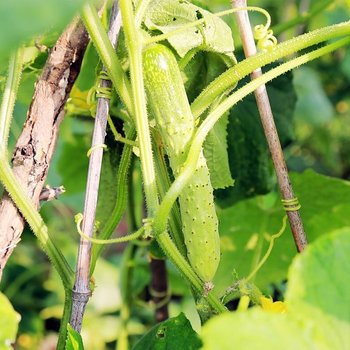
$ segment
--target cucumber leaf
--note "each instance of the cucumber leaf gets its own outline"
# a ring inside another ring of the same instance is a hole
[[[307,349],[338,350],[347,349],[350,342],[350,297],[348,285],[348,277],[350,273],[350,267],[348,263],[348,254],[350,247],[350,228],[340,233],[332,234],[326,236],[309,246],[306,251],[296,257],[289,271],[288,277],[289,283],[287,288],[286,299],[287,311],[283,314],[275,313],[256,307],[247,311],[222,314],[208,321],[204,326],[202,332],[203,350],[257,349],[261,350],[294,349]]]
[[[269,236],[279,231],[282,225],[282,219],[285,214],[279,199],[279,194],[272,193],[267,195],[241,201],[235,205],[219,212],[219,227],[221,238],[221,248],[222,254],[220,264],[214,282],[219,292],[223,292],[228,284],[232,283],[234,278],[233,274],[235,270],[240,278],[248,275],[267,250]],[[300,174],[292,173],[291,178],[295,191],[302,206],[300,211],[308,241],[312,242],[325,233],[346,229],[350,227],[349,213],[350,209],[350,184],[346,181],[321,175],[310,170]],[[287,277],[287,270],[293,258],[297,253],[290,229],[287,224],[287,229],[280,238],[275,241],[275,245],[269,258],[256,276],[255,282],[260,288],[264,288],[273,283],[279,283]],[[231,282],[227,279],[231,275]]]
[[[152,1],[147,11],[144,23],[149,30],[157,30],[163,33],[169,33],[181,28],[182,26],[203,18],[205,19],[205,23],[181,31],[169,37],[168,41],[180,56],[184,57],[187,52],[194,48],[199,47],[203,50],[225,54],[228,57],[233,61],[236,61],[233,54],[234,46],[231,31],[229,27],[223,20],[209,12],[199,7],[194,5],[187,1],[169,0],[156,0]]]
[[[270,155],[261,123],[254,95],[249,95],[238,104],[231,109],[229,118],[228,133],[228,155],[231,173],[235,181],[235,186],[224,190],[220,190],[216,191],[217,203],[222,207],[227,207],[240,200],[251,197],[258,194],[265,194],[272,190],[274,182],[274,173]],[[288,73],[272,81],[267,87],[268,94],[270,98],[271,106],[282,147],[286,146],[292,142],[294,138],[293,127],[293,114],[296,102],[296,97],[292,82],[292,73]]]
[[[201,349],[201,342],[196,332],[192,328],[190,323],[183,313],[180,313],[177,317],[171,318],[166,321],[159,324],[154,327],[137,342],[132,350],[176,350],[180,349],[193,350]]]
[[[8,299],[4,294],[0,292],[0,312],[1,316],[0,321],[0,350],[7,350],[14,349],[12,345],[15,341],[18,328],[18,324],[21,318],[19,314],[13,309],[13,307]]]
[[[68,324],[67,329],[68,331],[66,345],[65,349],[68,350],[84,350],[83,342],[80,334],[72,328],[70,324]]]
[[[233,349],[270,350],[275,350],[283,348],[284,350],[305,349],[312,349],[312,340],[307,338],[305,334],[300,332],[300,329],[295,321],[289,319],[284,315],[268,313],[258,308],[244,312],[226,313],[209,320],[204,326],[202,334],[204,346],[201,350],[229,350]]]
[[[350,267],[348,263],[348,254],[350,247],[350,227],[339,232],[329,235],[323,237],[312,245],[302,254],[297,256],[289,270],[288,277],[289,282],[286,296],[286,300],[290,314],[304,324],[304,327],[313,330],[314,337],[328,349],[347,349],[350,343],[350,296],[348,284],[348,280],[350,273]]]

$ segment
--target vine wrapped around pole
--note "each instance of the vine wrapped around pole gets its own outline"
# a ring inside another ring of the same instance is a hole
[[[282,198],[282,202],[287,214],[294,239],[298,252],[303,251],[307,244],[307,240],[299,211],[300,207],[297,199],[294,194],[280,142],[274,120],[266,88],[267,87],[263,84],[254,91],[262,124],[274,165],[277,177]],[[246,57],[255,55],[257,52],[253,35],[247,11],[243,10],[235,14],[238,24],[244,51]],[[232,0],[232,6],[236,8],[242,8],[247,7],[246,0]],[[251,74],[251,79],[254,80],[262,75],[261,68],[254,70]]]
[[[102,77],[100,87],[96,94],[98,98],[92,143],[88,153],[89,159],[89,165],[84,208],[84,214],[82,222],[82,230],[86,236],[93,237],[99,186],[100,175],[102,163],[104,141],[106,132],[106,128],[109,111],[109,101],[108,94],[111,88],[111,83],[103,68],[101,76]],[[81,236],[80,242],[75,281],[72,294],[72,310],[70,324],[76,331],[80,332],[85,309],[91,293],[90,284],[91,242]],[[121,25],[121,19],[119,13],[119,6],[118,1],[114,1],[109,24],[108,36],[113,47],[115,47],[120,29]]]

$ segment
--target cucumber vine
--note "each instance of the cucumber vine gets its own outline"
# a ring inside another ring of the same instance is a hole
[[[187,1],[156,2],[157,6],[174,6],[174,13],[180,12],[186,20],[180,27],[169,31],[166,14],[157,24],[150,17],[149,10],[154,1],[150,0],[138,1],[135,9],[131,0],[120,0],[119,4],[122,17],[126,56],[123,61],[115,52],[96,10],[92,4],[85,5],[81,12],[81,17],[102,62],[117,94],[119,102],[124,106],[129,117],[124,119],[125,137],[120,135],[109,115],[109,123],[117,141],[124,143],[116,180],[118,196],[110,218],[99,233],[98,227],[93,238],[86,235],[80,227],[82,214],[76,216],[77,230],[82,237],[93,244],[89,272],[92,276],[103,245],[141,239],[146,233],[147,239],[154,239],[165,255],[177,268],[190,284],[197,299],[209,304],[208,314],[226,312],[227,295],[220,299],[211,283],[219,263],[220,255],[220,241],[209,168],[203,152],[204,142],[222,116],[241,100],[261,86],[289,71],[349,44],[350,21],[315,30],[278,44],[270,29],[271,19],[267,11],[253,6],[228,10],[212,14],[193,5],[186,10],[180,5]],[[7,144],[11,120],[23,66],[23,48],[19,48],[10,60],[9,71],[0,111],[0,181],[35,234],[59,274],[66,293],[66,300],[59,347],[64,348],[63,340],[72,306],[71,302],[74,274],[60,249],[54,242],[40,214],[23,189],[8,163]],[[255,27],[256,39],[261,52],[238,63],[233,54],[233,43],[228,40],[231,51],[227,53],[213,43],[217,38],[209,32],[209,22],[224,32],[228,27],[219,17],[243,10],[260,12],[267,18],[266,24]],[[142,226],[135,232],[125,237],[110,239],[111,235],[121,220],[127,205],[127,185],[133,148],[136,144],[138,149],[147,211]],[[181,77],[200,51],[218,54],[228,68],[221,74],[217,75],[190,103]],[[232,291],[241,297],[239,309],[247,308],[250,300],[258,304],[265,302],[260,292],[251,281],[270,255],[275,239],[281,235],[287,225],[285,216],[282,229],[272,237],[267,252],[249,275],[236,283]],[[235,91],[237,83],[257,69],[286,57],[286,61]],[[181,39],[178,43],[175,39],[184,34],[192,35],[200,41],[183,49]],[[124,332],[130,309],[129,303],[123,311]],[[288,57],[306,49],[306,53],[294,58]],[[134,256],[136,248],[129,248],[127,255]],[[296,202],[286,202],[287,210],[289,205],[295,208]],[[102,144],[90,148],[90,153]],[[178,21],[175,14],[170,22]],[[324,42],[322,47],[312,47]]]

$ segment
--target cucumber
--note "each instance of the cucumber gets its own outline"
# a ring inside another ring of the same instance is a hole
[[[144,50],[143,55],[143,65],[145,85],[150,110],[155,119],[157,128],[161,136],[174,176],[178,175],[185,160],[195,128],[195,122],[192,115],[179,68],[175,57],[170,49],[160,44],[156,44]],[[202,150],[195,173],[183,190],[179,198],[183,232],[189,262],[200,278],[209,286],[215,274],[220,260],[220,240],[218,230],[218,221],[215,209],[212,186],[210,182],[210,176],[207,164]]]

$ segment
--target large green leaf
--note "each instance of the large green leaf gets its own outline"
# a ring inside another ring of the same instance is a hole
[[[233,349],[238,350],[273,350],[282,349],[286,350],[305,349],[312,349],[312,341],[299,331],[301,330],[296,323],[285,315],[268,313],[258,309],[254,309],[247,312],[227,313],[213,319],[209,321],[203,328],[202,337],[204,345],[202,350],[229,350]]]
[[[194,48],[200,47],[203,50],[221,53],[226,55],[234,61],[233,51],[234,47],[231,30],[224,21],[209,12],[186,1],[170,0],[156,0],[151,2],[146,14],[145,24],[149,30],[158,30],[164,33],[169,33],[182,27],[182,26],[203,18],[206,19],[204,23],[198,26],[192,27],[172,35],[168,39],[169,42],[182,58],[187,52]]]
[[[319,75],[316,71],[309,67],[302,67],[293,73],[295,77],[294,82],[298,98],[297,105],[296,103],[295,117],[299,119],[304,120],[312,124],[323,124],[333,118],[334,112],[333,107],[322,86],[322,83]]]
[[[286,300],[290,312],[295,314],[298,319],[303,315],[311,316],[308,322],[304,321],[311,329],[315,329],[315,333],[320,338],[326,331],[327,336],[325,337],[329,347],[333,349],[347,349],[350,345],[350,297],[348,281],[350,274],[350,267],[348,259],[350,248],[350,227],[340,232],[325,236],[312,245],[302,254],[295,259],[289,271],[288,288],[286,295]],[[324,324],[317,321],[321,318],[325,320]]]
[[[348,254],[350,247],[350,228],[342,232],[329,235],[317,241],[295,259],[289,271],[289,283],[286,295],[287,312],[283,314],[272,313],[255,307],[253,310],[222,314],[212,319],[203,327],[202,336],[204,345],[203,350],[257,349],[261,350],[294,349],[341,350],[350,348],[350,296],[348,284],[350,269],[348,262]]]
[[[201,342],[198,336],[192,328],[190,323],[183,313],[182,313],[177,316],[159,324],[154,327],[134,346],[133,350],[177,350],[181,349],[192,350],[200,349]]]
[[[271,163],[271,158],[263,131],[254,95],[249,95],[233,108],[231,109],[228,128],[228,150],[230,169],[232,175],[235,181],[235,186],[224,190],[215,191],[220,206],[226,207],[244,198],[248,198],[258,194],[264,194],[268,192],[272,189],[273,181],[273,171]],[[272,109],[282,146],[289,144],[293,139],[293,129],[292,118],[296,101],[296,98],[292,83],[292,74],[290,73],[278,78],[271,82],[267,87]]]
[[[1,314],[0,321],[0,350],[9,350],[13,348],[12,345],[15,341],[18,328],[18,324],[21,318],[19,314],[14,310],[10,302],[5,295],[0,292],[0,316]]]
[[[222,257],[215,280],[218,290],[222,292],[229,283],[235,269],[240,277],[247,276],[267,250],[269,237],[281,229],[284,212],[277,193],[271,194],[242,201],[232,207],[222,210],[219,214]],[[310,243],[325,233],[350,227],[349,213],[350,209],[350,189],[349,182],[317,174],[312,171],[307,171],[301,174],[292,174],[291,178],[293,185],[302,207],[300,211],[308,239]],[[256,283],[262,288],[271,283],[277,283],[286,278],[288,267],[292,259],[296,254],[296,250],[289,227],[276,242],[272,252],[268,260],[256,276]]]
[[[72,1],[68,0],[12,0],[10,1],[0,1],[0,62],[3,62],[3,59],[9,56],[10,52],[24,42],[32,38],[36,35],[42,35],[53,28],[61,29],[73,18],[85,0]]]

